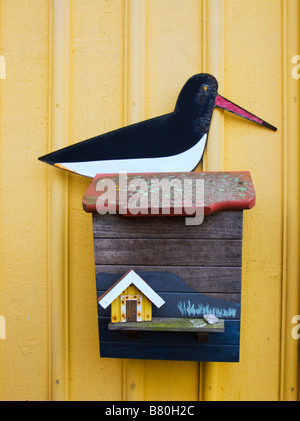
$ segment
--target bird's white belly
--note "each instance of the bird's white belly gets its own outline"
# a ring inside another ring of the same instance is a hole
[[[193,170],[199,162],[203,154],[207,138],[207,134],[205,134],[193,147],[181,153],[165,157],[147,158],[127,159],[113,160],[99,161],[67,162],[57,163],[53,165],[61,168],[84,176],[94,178],[96,174],[115,174],[120,172],[133,173],[144,173],[167,172],[188,172]]]

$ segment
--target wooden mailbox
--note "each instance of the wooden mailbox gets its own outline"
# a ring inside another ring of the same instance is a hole
[[[83,197],[83,210],[93,213],[93,225],[100,352],[101,357],[170,360],[239,362],[241,290],[243,210],[253,208],[255,201],[255,192],[249,172],[191,172],[193,173],[127,174],[121,183],[118,175],[96,175]],[[140,213],[131,214],[120,206],[121,192],[128,199],[132,193],[128,187],[132,180],[143,180],[151,191],[151,180],[161,178],[170,181],[176,179],[183,183],[184,179],[204,180],[204,201],[201,205],[204,213],[204,221],[200,224],[186,224],[186,212],[175,212],[174,192],[171,188],[170,209],[163,208],[163,193],[155,210],[140,207]],[[108,186],[115,185],[115,192],[107,206],[107,214],[98,214],[97,202],[107,190],[99,180],[109,180]],[[209,324],[203,317],[210,313],[217,317],[217,323]]]

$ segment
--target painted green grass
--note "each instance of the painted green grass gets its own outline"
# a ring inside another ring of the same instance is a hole
[[[208,324],[204,319],[197,318],[153,318],[153,321],[141,322],[127,322],[109,323],[108,330],[132,330],[165,331],[188,331],[193,332],[224,331],[224,320],[220,320],[219,322],[212,325]]]

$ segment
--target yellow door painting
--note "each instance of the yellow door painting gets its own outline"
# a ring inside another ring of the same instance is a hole
[[[299,313],[299,173],[300,1],[295,0],[0,0],[0,157],[1,179],[0,204],[0,400],[19,401],[91,400],[104,401],[170,401],[299,400],[298,377]],[[276,133],[219,109],[215,109],[201,171],[250,171],[256,191],[256,206],[244,216],[243,245],[240,354],[239,363],[134,360],[100,358],[99,347],[92,224],[92,216],[82,210],[82,198],[91,180],[47,166],[37,158],[55,150],[138,121],[171,112],[181,87],[190,76],[205,72],[212,74],[218,79],[221,94],[276,126]]]

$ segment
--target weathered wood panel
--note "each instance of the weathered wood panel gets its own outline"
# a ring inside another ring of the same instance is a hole
[[[127,323],[121,322],[114,323],[110,322],[107,329],[116,331],[117,330],[130,331],[138,333],[141,331],[155,331],[153,332],[162,331],[166,332],[169,331],[178,332],[209,333],[224,332],[224,319],[219,319],[218,323],[210,324],[206,323],[205,319],[196,318],[198,320],[192,320],[189,318],[176,318],[164,317],[154,318],[150,321],[145,321],[137,322],[136,318],[135,316],[135,320],[128,321],[126,317]],[[132,314],[129,316],[132,317]]]
[[[136,322],[137,320],[137,307],[136,300],[127,300],[126,305],[126,321],[131,322]]]
[[[194,332],[161,332],[141,331],[137,337],[133,339],[124,332],[119,330],[113,331],[106,328],[110,322],[110,317],[104,317],[102,316],[98,318],[99,334],[101,344],[105,342],[119,341],[122,342],[130,342],[134,348],[136,343],[141,343],[145,342],[149,344],[156,343],[162,345],[166,343],[173,344],[184,344],[187,346],[190,344],[194,344],[198,341]],[[223,344],[238,345],[240,336],[240,322],[238,319],[224,320],[225,328],[224,332],[211,334],[208,339],[208,344],[212,344],[219,345]]]
[[[208,238],[241,239],[242,235],[243,216],[242,211],[228,211],[215,213],[204,218],[203,224],[190,226],[185,225],[185,218],[176,216],[168,217],[154,217],[150,216],[142,217],[128,217],[117,215],[108,215],[102,216],[97,213],[93,214],[93,228],[95,238],[180,238],[185,239],[189,238],[194,239]]]
[[[220,267],[182,266],[172,266],[171,271],[182,278],[188,286],[202,293],[208,292],[217,293],[240,293],[241,289],[241,267]],[[107,290],[111,285],[110,278],[102,276],[97,276],[98,273],[116,274],[116,280],[129,270],[132,269],[137,272],[152,271],[162,271],[162,266],[152,266],[106,265],[96,265],[96,277],[97,289]]]
[[[100,344],[101,356],[113,358],[131,358],[206,361],[239,361],[239,328],[241,289],[242,233],[243,216],[241,211],[227,211],[213,214],[205,218],[203,224],[196,226],[187,226],[183,217],[128,217],[113,215],[93,215],[94,229],[94,246],[96,270],[97,298],[101,295],[129,270],[133,268],[165,300],[165,304],[159,309],[152,307],[153,317],[192,318],[202,317],[206,313],[213,313],[225,320],[225,333],[210,333],[208,342],[198,342],[195,333],[179,332],[173,337],[171,332],[140,332],[135,338],[123,332],[113,331],[109,333],[107,326],[110,319],[110,308],[104,309],[98,305]]]
[[[241,240],[222,240],[162,239],[158,240],[148,239],[101,239],[97,238],[94,240],[95,264],[107,264],[154,265],[171,266],[181,264],[181,265],[220,266],[241,266],[241,248],[242,244]]]

